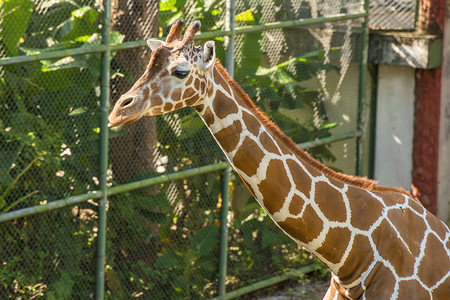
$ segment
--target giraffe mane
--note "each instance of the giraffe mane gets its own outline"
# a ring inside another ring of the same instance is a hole
[[[257,107],[246,93],[237,82],[232,79],[224,67],[220,63],[219,59],[216,59],[215,67],[224,78],[236,94],[243,100],[260,122],[273,134],[277,137],[291,150],[301,159],[320,171],[325,175],[326,175],[344,183],[364,189],[372,191],[390,191],[405,194],[414,199],[418,200],[405,190],[401,188],[378,186],[376,181],[363,177],[348,175],[333,171],[322,163],[313,158],[296,144],[280,130],[278,126],[273,122]]]

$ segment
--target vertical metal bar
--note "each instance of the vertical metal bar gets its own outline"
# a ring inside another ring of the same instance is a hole
[[[225,36],[224,39],[226,48],[225,59],[225,66],[232,79],[234,76],[234,53],[235,31],[235,0],[226,0],[226,9],[225,30],[231,30],[231,36]]]
[[[370,107],[370,116],[369,127],[368,132],[369,130],[368,161],[368,172],[367,176],[370,178],[374,178],[375,164],[375,146],[376,134],[377,104],[377,93],[378,71],[378,65],[374,65],[370,68],[371,84]]]
[[[106,215],[107,193],[107,179],[106,175],[108,166],[108,124],[109,102],[110,59],[110,21],[111,17],[110,4],[110,0],[103,0],[102,29],[102,44],[106,46],[106,50],[102,53],[101,60],[101,86],[100,115],[99,160],[99,187],[103,194],[98,203],[98,223],[96,255],[96,266],[95,299],[99,300],[104,298],[105,266],[106,230]]]
[[[359,138],[357,144],[357,175],[362,176],[367,175],[364,169],[365,151],[364,152],[365,144],[364,139],[367,135],[367,120],[364,118],[367,118],[366,88],[367,73],[368,59],[369,37],[369,0],[364,0],[364,11],[366,12],[366,16],[363,19],[361,33],[360,58],[359,79],[358,102],[358,129],[362,131],[363,133],[362,137]]]
[[[219,273],[218,292],[218,296],[224,296],[226,292],[227,259],[228,241],[228,230],[227,219],[229,207],[230,191],[229,187],[231,168],[229,165],[223,172],[222,181],[222,199],[220,229],[220,238],[219,261]],[[226,0],[226,11],[225,30],[231,30],[231,37],[225,37],[226,47],[226,54],[225,66],[230,76],[233,78],[234,74],[234,55],[235,25],[235,0]]]
[[[223,172],[222,179],[222,202],[220,220],[220,238],[219,261],[219,279],[218,296],[224,296],[226,292],[226,286],[227,264],[228,236],[228,228],[227,221],[229,206],[230,190],[229,186],[231,169],[229,165]]]

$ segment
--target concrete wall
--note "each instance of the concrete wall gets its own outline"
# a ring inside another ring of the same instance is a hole
[[[382,185],[397,187],[402,187],[409,191],[412,180],[411,172],[412,170],[412,148],[414,116],[414,94],[415,72],[413,68],[407,67],[380,65],[378,72],[377,101],[376,141],[375,150],[375,179]]]

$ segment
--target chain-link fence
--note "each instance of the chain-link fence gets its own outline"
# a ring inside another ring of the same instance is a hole
[[[369,11],[370,15],[370,20],[369,25],[372,29],[385,30],[414,30],[416,25],[419,0],[372,0],[370,3],[370,7]]]
[[[198,116],[189,108],[158,117],[149,117],[118,129],[105,130],[108,99],[114,101],[131,86],[144,70],[151,54],[144,41],[150,37],[163,37],[174,20],[183,17],[186,23],[198,18],[203,24],[198,40],[215,39],[218,58],[229,67],[234,65],[234,77],[254,101],[296,142],[309,149],[310,154],[335,169],[348,173],[366,172],[369,134],[361,138],[369,123],[366,84],[367,45],[366,6],[360,1],[271,1],[265,0],[217,1],[168,0],[164,1],[123,0],[110,1],[86,0],[63,1],[45,0],[5,0],[0,4],[0,298],[90,299],[95,298],[127,299],[134,297],[162,299],[199,299],[216,297],[218,292],[231,291],[315,262],[311,257],[275,227],[238,178],[231,174],[219,148]],[[104,151],[109,136],[109,157]]]

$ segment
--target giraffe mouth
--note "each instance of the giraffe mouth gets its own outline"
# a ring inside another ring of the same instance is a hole
[[[132,123],[138,120],[143,116],[140,115],[133,118],[128,118],[124,117],[120,118],[120,117],[115,119],[110,116],[109,120],[108,127],[115,127]]]

